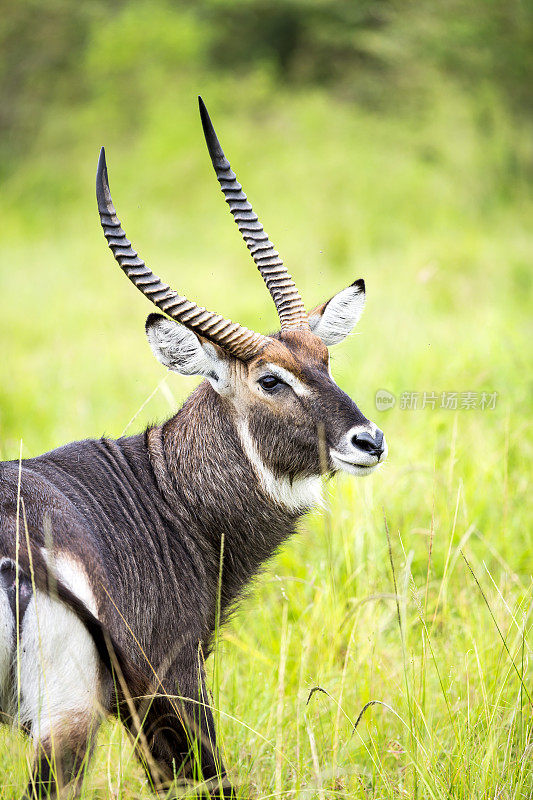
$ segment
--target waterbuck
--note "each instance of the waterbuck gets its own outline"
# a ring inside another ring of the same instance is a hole
[[[247,199],[220,146],[204,104],[200,99],[201,120],[212,163],[229,208],[276,305],[281,329],[273,335],[261,335],[204,309],[169,288],[146,266],[125,236],[111,199],[103,147],[97,169],[97,202],[103,231],[116,260],[133,284],[167,316],[151,313],[146,322],[147,337],[155,357],[170,370],[204,379],[172,418],[135,436],[74,442],[39,457],[0,464],[0,700],[3,713],[30,733],[35,745],[35,766],[26,794],[55,793],[61,784],[79,785],[80,767],[86,764],[103,711],[118,714],[132,732],[154,788],[173,778],[203,779],[207,790],[216,795],[233,796],[217,747],[212,714],[204,682],[204,661],[211,651],[214,632],[262,565],[295,530],[298,520],[319,500],[322,476],[341,470],[366,476],[387,457],[384,435],[337,385],[330,373],[328,347],[342,341],[358,321],[365,302],[364,281],[358,280],[307,314],[297,289]]]

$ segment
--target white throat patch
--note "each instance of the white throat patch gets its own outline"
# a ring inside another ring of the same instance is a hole
[[[322,481],[320,476],[314,476],[297,478],[291,482],[288,477],[276,477],[263,461],[250,431],[247,420],[243,419],[238,422],[237,429],[244,451],[252,467],[261,488],[272,501],[286,510],[293,512],[300,512],[308,510],[317,505],[322,505],[323,501],[322,490]]]

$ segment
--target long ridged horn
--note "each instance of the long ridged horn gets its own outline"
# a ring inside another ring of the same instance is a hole
[[[175,292],[149,269],[131,245],[122,228],[114,207],[110,194],[104,148],[102,146],[97,169],[96,184],[97,201],[101,224],[109,246],[122,269],[133,284],[161,310],[170,317],[209,340],[221,346],[224,350],[242,360],[248,359],[260,352],[268,341],[266,337],[209,311]]]
[[[224,153],[219,142],[203,100],[199,97],[199,106],[204,134],[212,163],[223,193],[236,223],[275,303],[282,329],[295,328],[308,329],[308,317],[301,297],[291,277],[253,210]]]

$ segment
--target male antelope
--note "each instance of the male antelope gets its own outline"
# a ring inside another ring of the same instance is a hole
[[[332,379],[327,348],[343,340],[357,322],[365,301],[364,282],[359,280],[307,314],[295,285],[264,231],[222,151],[202,100],[199,109],[210,156],[227,203],[277,308],[282,330],[266,337],[198,306],[169,288],[142,261],[125,236],[111,200],[103,148],[97,170],[97,200],[101,223],[110,248],[127,277],[167,316],[150,314],[145,327],[154,354],[169,370],[205,378],[171,420],[129,438],[78,441],[33,459],[0,464],[0,700],[3,713],[25,727],[35,742],[35,767],[27,793],[56,792],[59,783],[76,779],[104,710],[119,714],[136,735],[147,771],[154,781],[198,777],[198,762],[213,794],[232,795],[215,742],[213,720],[204,683],[203,659],[209,654],[219,613],[222,620],[258,569],[294,531],[297,521],[319,497],[322,474],[343,470],[356,475],[369,474],[386,456],[385,438]]]

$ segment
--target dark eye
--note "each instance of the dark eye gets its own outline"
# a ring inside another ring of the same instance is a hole
[[[273,375],[269,374],[258,379],[258,382],[262,388],[266,391],[272,391],[278,386],[283,383],[280,379]]]

